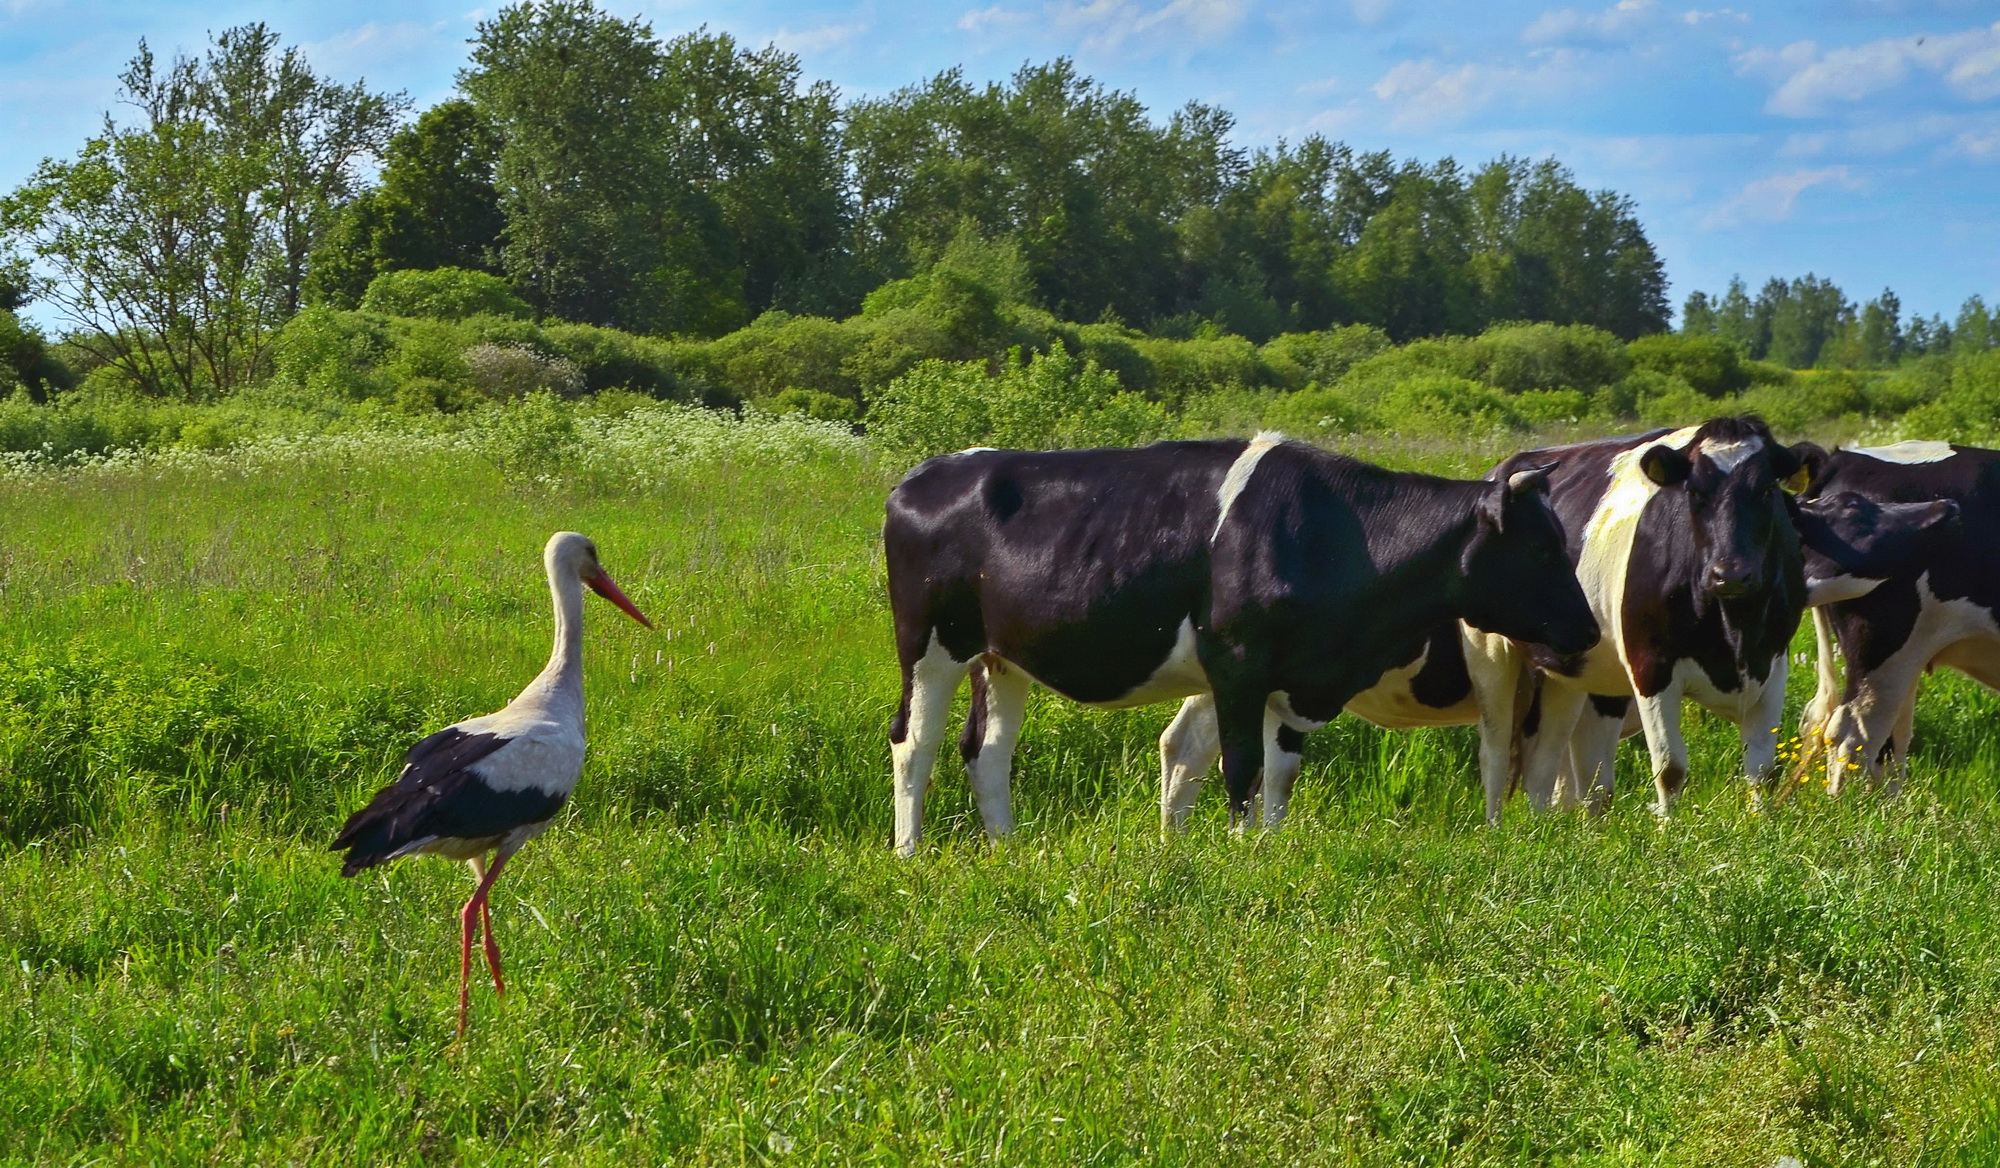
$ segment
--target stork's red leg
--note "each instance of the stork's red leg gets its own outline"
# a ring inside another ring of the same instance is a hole
[[[485,954],[497,995],[504,998],[506,989],[502,974],[500,954],[490,919],[490,907],[486,897],[481,895],[480,900],[481,920]],[[487,880],[488,887],[508,858],[505,853],[496,857]]]
[[[495,863],[484,872],[474,893],[461,910],[461,979],[459,1035],[464,1036],[469,1010],[469,983],[473,931],[485,916],[488,892],[506,859],[504,854],[497,857]],[[485,931],[489,962],[498,957],[488,922]]]

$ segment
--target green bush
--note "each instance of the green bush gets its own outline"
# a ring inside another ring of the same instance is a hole
[[[846,400],[858,406],[863,389],[848,361],[865,341],[864,331],[827,318],[767,312],[749,326],[708,343],[709,359],[724,382],[735,395],[748,400],[772,399],[787,389],[799,389]]]
[[[1243,337],[1226,335],[1182,340],[1151,338],[1134,343],[1153,368],[1152,397],[1175,406],[1195,395],[1225,387],[1251,387],[1272,384],[1270,372],[1261,359],[1256,347]]]
[[[318,400],[359,400],[392,395],[395,389],[389,377],[378,369],[394,345],[387,320],[378,315],[309,306],[288,321],[278,335],[273,346],[274,382],[295,394]]]
[[[1659,333],[1638,338],[1625,346],[1633,367],[1676,377],[1702,396],[1713,399],[1740,392],[1753,383],[1751,366],[1738,346],[1717,336],[1696,334]]]
[[[1823,369],[1802,371],[1780,384],[1755,385],[1736,397],[1734,408],[1762,415],[1776,430],[1796,432],[1821,421],[1865,413],[1870,406],[1864,385],[1874,379],[1870,375],[1850,370]]]
[[[1981,350],[1955,356],[1946,388],[1935,400],[1916,407],[1903,416],[1901,429],[1910,436],[1936,438],[1957,441],[1992,441],[2000,429],[2000,350]]]
[[[573,363],[582,376],[585,389],[592,393],[626,389],[655,398],[680,398],[670,342],[591,325],[551,322],[542,328],[546,350]]]
[[[1458,372],[1511,393],[1568,388],[1591,394],[1620,380],[1632,367],[1624,344],[1612,333],[1590,326],[1537,323],[1495,325],[1477,337],[1462,342],[1465,364]]]
[[[1310,385],[1304,389],[1279,395],[1271,401],[1263,416],[1263,426],[1297,437],[1322,438],[1375,429],[1379,423],[1372,413],[1358,405],[1338,389]]]
[[[388,315],[455,321],[481,314],[527,319],[533,315],[528,305],[517,297],[505,281],[491,274],[467,269],[447,267],[429,270],[400,270],[383,273],[370,283],[360,303],[360,310]]]
[[[1079,361],[1058,344],[1050,353],[1026,355],[1016,347],[999,373],[990,375],[984,362],[925,361],[887,386],[869,408],[869,431],[877,447],[903,464],[974,446],[1025,448],[1135,444],[1167,433],[1170,419],[1161,407],[1138,394],[1122,391],[1115,377],[1091,363]]]
[[[1431,373],[1408,378],[1397,383],[1374,403],[1372,410],[1384,429],[1401,434],[1429,436],[1455,436],[1502,429],[1527,429],[1529,422],[1509,396],[1479,381],[1444,373]]]
[[[1272,375],[1280,384],[1292,388],[1300,388],[1314,381],[1324,386],[1335,384],[1358,363],[1393,347],[1386,332],[1372,325],[1355,324],[1328,331],[1282,334],[1264,345],[1259,352]]]
[[[849,399],[809,389],[789,388],[778,393],[768,404],[770,412],[778,414],[800,414],[823,421],[852,423],[858,419],[860,410],[857,403]]]

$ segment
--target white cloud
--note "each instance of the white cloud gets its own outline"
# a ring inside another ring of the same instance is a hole
[[[1386,17],[1392,6],[1391,0],[1351,0],[1351,9],[1356,20],[1365,25],[1371,25],[1379,22]]]
[[[1819,168],[1808,168],[1751,181],[1709,217],[1706,226],[1720,227],[1775,223],[1790,218],[1800,195],[1816,186],[1834,183],[1851,190],[1859,186],[1846,165]]]
[[[1921,35],[1878,40],[1860,45],[1821,51],[1814,41],[1798,41],[1776,52],[1759,48],[1739,54],[1736,60],[1740,73],[1766,75],[1777,83],[1765,106],[1767,112],[1789,117],[1821,116],[1839,103],[1853,103],[1902,85],[1916,70],[1938,76],[1953,93],[1968,101],[1986,101],[2000,96],[2000,22],[1990,26],[1942,36]]]
[[[1543,54],[1538,64],[1530,68],[1470,63],[1451,68],[1433,60],[1407,61],[1395,65],[1371,89],[1378,99],[1394,108],[1390,123],[1398,129],[1419,129],[1455,122],[1503,97],[1515,99],[1541,97],[1568,90],[1590,79],[1570,50],[1558,49]]]
[[[807,56],[839,47],[868,30],[870,26],[865,20],[846,24],[829,24],[794,32],[782,27],[771,38],[772,43],[784,51],[802,56]]]
[[[1739,23],[1747,23],[1751,20],[1747,14],[1728,8],[1713,10],[1688,10],[1680,14],[1680,19],[1685,25],[1698,26],[1707,22],[1719,20],[1732,20]]]
[[[1060,0],[1042,5],[1040,13],[997,6],[964,12],[957,24],[963,30],[976,33],[1041,24],[1058,33],[1075,36],[1085,50],[1115,52],[1130,42],[1172,40],[1183,44],[1208,42],[1233,32],[1247,14],[1249,0],[1171,0],[1163,5],[1151,5],[1134,0]]]
[[[1654,0],[1620,0],[1614,6],[1599,12],[1589,13],[1566,9],[1545,11],[1522,32],[1522,40],[1531,44],[1616,42],[1629,38],[1650,22],[1657,6]]]
[[[304,43],[300,47],[305,56],[320,70],[336,76],[358,74],[435,45],[448,27],[447,22],[402,21],[393,23],[370,22],[315,42]]]

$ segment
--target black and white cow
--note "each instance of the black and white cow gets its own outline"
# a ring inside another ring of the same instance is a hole
[[[908,855],[920,839],[923,803],[952,694],[977,661],[984,674],[963,743],[971,785],[990,835],[1012,828],[1008,772],[1031,678],[1079,702],[1117,708],[1210,692],[1233,821],[1264,781],[1266,732],[1295,768],[1301,733],[1322,726],[1390,667],[1409,661],[1432,630],[1454,619],[1574,655],[1596,643],[1597,628],[1562,550],[1562,533],[1544,494],[1550,468],[1523,466],[1502,481],[1466,482],[1391,471],[1267,434],[1256,439],[1160,443],[1147,448],[1041,452],[979,450],[929,460],[912,471],[890,494],[883,540],[904,692],[890,732],[895,774],[895,847]]]
[[[1803,453],[1775,442],[1761,419],[1717,418],[1696,426],[1526,452],[1502,463],[1492,474],[1502,477],[1518,466],[1560,462],[1551,480],[1551,500],[1568,532],[1570,556],[1605,637],[1592,651],[1564,658],[1531,648],[1529,654],[1541,671],[1539,700],[1523,720],[1520,785],[1538,808],[1558,799],[1603,804],[1611,792],[1615,749],[1633,702],[1646,736],[1657,795],[1656,810],[1664,814],[1686,780],[1687,756],[1680,724],[1682,698],[1691,698],[1738,725],[1748,776],[1760,784],[1772,775],[1786,680],[1786,652],[1807,601],[1801,546],[1781,484],[1801,470]],[[1514,651],[1503,642],[1488,640],[1496,655]]]
[[[1874,564],[1809,555],[1807,566],[1815,588],[1830,600],[1814,612],[1819,651],[1819,687],[1802,720],[1806,764],[1823,751],[1827,757],[1829,790],[1840,791],[1850,768],[1859,768],[1871,783],[1881,780],[1887,762],[1894,791],[1909,744],[1917,688],[1923,673],[1940,665],[1953,667],[1991,688],[2000,689],[2000,458],[1998,451],[1927,441],[1910,441],[1883,447],[1840,450],[1815,462],[1803,509],[1847,530],[1848,541],[1874,556]],[[1844,683],[1832,651],[1836,645],[1847,667]]]

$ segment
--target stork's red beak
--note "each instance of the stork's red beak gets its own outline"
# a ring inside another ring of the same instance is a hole
[[[652,623],[635,605],[601,567],[594,574],[583,576],[583,582],[595,592],[607,599],[634,619],[649,629],[654,627]]]

